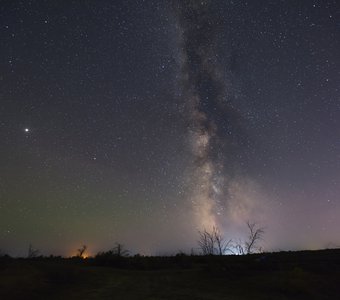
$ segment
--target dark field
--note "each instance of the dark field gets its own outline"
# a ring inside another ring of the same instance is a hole
[[[207,257],[179,255],[172,257],[133,257],[127,258],[111,256],[84,260],[76,258],[72,259],[52,258],[14,259],[7,257],[0,258],[0,299],[158,299],[303,299],[340,299],[340,250],[324,250],[319,251],[285,252],[265,254],[238,256]]]

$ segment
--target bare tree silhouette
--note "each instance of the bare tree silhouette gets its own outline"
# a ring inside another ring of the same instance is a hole
[[[246,254],[251,254],[256,252],[260,252],[262,248],[259,245],[260,240],[262,240],[265,232],[264,228],[259,226],[256,222],[252,222],[248,221],[246,223],[248,231],[248,236],[246,240],[244,242],[240,240],[239,242],[234,245],[234,248],[236,253],[241,255]]]
[[[245,244],[245,246],[246,254],[250,254],[255,252],[257,251],[261,251],[261,247],[258,246],[259,241],[262,240],[264,233],[265,232],[263,227],[259,227],[259,226],[256,222],[252,223],[249,221],[247,221],[247,225],[249,232],[248,239]]]
[[[34,258],[38,256],[39,256],[40,252],[38,249],[34,249],[32,245],[33,244],[29,244],[28,253],[27,257],[30,258]]]
[[[205,231],[199,231],[199,238],[198,243],[203,255],[213,255],[214,253],[214,242],[213,235],[205,229],[203,230]]]
[[[83,258],[85,253],[87,249],[87,246],[85,245],[84,244],[81,248],[77,249],[77,256]]]
[[[230,249],[232,240],[226,241],[224,238],[221,234],[217,227],[213,226],[211,233],[205,229],[203,231],[199,231],[199,238],[198,242],[199,248],[200,248],[203,255],[224,255],[227,251],[231,251]]]
[[[125,248],[123,244],[117,243],[116,242],[116,246],[111,250],[113,255],[121,257],[124,256],[124,257],[129,256],[129,251],[126,249]]]

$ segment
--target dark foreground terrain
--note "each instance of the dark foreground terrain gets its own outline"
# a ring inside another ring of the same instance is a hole
[[[55,257],[27,259],[12,259],[8,257],[0,257],[0,299],[136,299],[140,300],[149,299],[254,299],[340,299],[340,250],[325,250],[319,251],[287,252],[239,256],[207,257],[179,255],[172,257],[142,257],[138,256],[128,258],[106,255],[92,259],[64,259]]]

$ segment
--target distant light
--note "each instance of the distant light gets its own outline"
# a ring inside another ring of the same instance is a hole
[[[25,132],[29,132],[30,131],[29,128],[25,128],[24,130]]]

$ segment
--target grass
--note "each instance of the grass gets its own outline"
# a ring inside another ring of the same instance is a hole
[[[265,254],[261,255],[213,257],[186,256],[166,258],[138,258],[138,265],[135,258],[123,259],[125,263],[117,268],[110,266],[99,266],[95,259],[89,260],[52,259],[44,258],[30,260],[26,259],[0,259],[0,299],[139,299],[174,299],[178,300],[185,299],[227,299],[232,300],[255,299],[336,299],[340,293],[340,250],[330,250],[328,251],[315,251]]]

